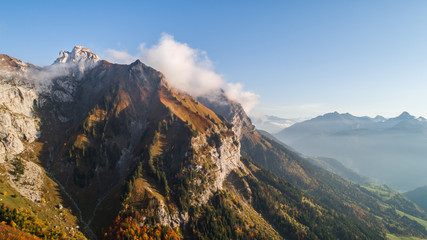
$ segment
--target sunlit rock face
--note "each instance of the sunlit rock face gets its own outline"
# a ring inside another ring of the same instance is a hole
[[[38,98],[36,91],[32,86],[25,81],[24,77],[28,70],[36,67],[6,55],[0,55],[0,142],[0,163],[8,158],[12,158],[23,151],[25,143],[32,143],[39,135],[39,119],[34,112],[34,108],[37,104]]]

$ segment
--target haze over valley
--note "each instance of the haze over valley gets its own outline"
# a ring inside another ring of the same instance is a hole
[[[274,135],[298,151],[311,156],[331,157],[336,159],[357,172],[379,182],[393,187],[401,191],[408,191],[426,185],[427,179],[425,173],[427,169],[426,157],[427,149],[425,143],[427,139],[427,121],[422,117],[415,117],[405,112],[393,118],[386,118],[379,116],[374,118],[364,117],[357,117],[347,113],[341,114],[334,112],[295,124]]]

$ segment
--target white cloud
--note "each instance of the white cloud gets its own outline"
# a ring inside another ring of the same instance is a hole
[[[173,87],[186,92],[195,97],[210,95],[220,88],[225,87],[226,96],[232,100],[236,101],[242,104],[243,108],[248,112],[254,108],[258,103],[259,96],[252,92],[243,90],[243,85],[239,83],[235,84],[230,83],[226,83],[222,76],[214,71],[212,63],[205,52],[192,48],[186,44],[176,41],[171,35],[163,34],[156,45],[147,48],[145,44],[141,44],[138,49],[138,53],[134,56],[125,51],[120,51],[112,49],[107,50],[105,59],[111,62],[123,63],[128,64],[138,59],[160,71],[165,75],[169,84]]]
[[[25,73],[23,77],[28,80],[34,84],[37,90],[42,91],[47,91],[50,87],[54,78],[65,76],[71,74],[69,73],[78,69],[79,65],[73,62],[67,63],[55,64],[39,69],[30,69]]]
[[[243,84],[239,83],[234,84],[232,83],[227,83],[225,93],[228,98],[235,101],[239,102],[245,110],[246,112],[250,112],[259,102],[259,95],[258,95],[251,91],[244,91],[243,88]]]
[[[209,93],[214,90],[219,88],[225,83],[221,76],[213,71],[212,63],[204,52],[191,48],[186,44],[175,41],[171,35],[163,34],[158,44],[150,48],[140,47],[143,59],[147,64],[162,72],[166,77],[170,85],[181,90],[185,91],[194,96],[202,96]]]
[[[120,51],[112,49],[107,49],[107,57],[105,58],[106,60],[111,62],[128,64],[133,62],[139,57],[137,57],[131,55],[125,51]]]

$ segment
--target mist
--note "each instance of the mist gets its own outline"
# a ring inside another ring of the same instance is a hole
[[[337,120],[327,119],[322,121],[319,117],[308,121],[296,124],[275,135],[282,141],[302,153],[310,156],[334,158],[353,170],[380,183],[389,185],[400,191],[408,191],[427,184],[427,164],[426,160],[427,150],[425,143],[427,142],[427,122],[415,119],[404,119],[394,118],[383,121],[375,121],[371,119],[353,117],[353,121],[348,118]]]
[[[38,67],[31,67],[26,71],[19,73],[24,80],[35,86],[38,91],[45,91],[49,90],[52,84],[53,79],[58,78],[64,76],[72,76],[79,80],[82,77],[85,71],[94,67],[99,59],[96,55],[89,50],[80,46],[75,46],[71,52],[65,51],[61,51],[59,56],[53,64],[42,68]],[[91,55],[90,60],[85,56],[88,51]]]

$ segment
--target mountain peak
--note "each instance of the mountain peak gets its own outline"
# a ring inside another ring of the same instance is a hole
[[[143,63],[138,59],[136,60],[132,63],[130,64],[133,65],[140,65]]]
[[[394,119],[404,120],[408,120],[415,119],[415,117],[409,114],[409,113],[405,111],[403,112],[397,117]]]
[[[91,64],[93,64],[99,61],[100,59],[97,55],[90,50],[84,47],[80,46],[75,46],[71,52],[65,51],[60,51],[59,56],[54,63],[69,63],[71,62],[81,64],[81,63],[86,64],[86,63]]]
[[[404,117],[408,116],[412,116],[406,111],[403,112],[399,115],[402,116],[406,116]]]

